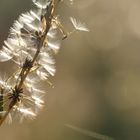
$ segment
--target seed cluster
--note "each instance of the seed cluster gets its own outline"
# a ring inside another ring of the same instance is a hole
[[[9,36],[0,50],[0,61],[3,62],[8,61],[12,61],[16,64],[17,70],[13,75],[7,78],[0,80],[0,125],[5,121],[12,122],[14,116],[21,121],[26,118],[34,119],[39,112],[39,110],[43,107],[44,103],[42,98],[46,92],[38,87],[38,86],[41,81],[48,80],[48,77],[54,76],[55,72],[55,62],[53,57],[58,51],[60,47],[60,40],[57,36],[57,32],[60,31],[62,34],[62,40],[68,37],[72,32],[65,32],[64,28],[59,20],[57,12],[57,5],[64,1],[56,0],[32,0],[35,5],[36,5],[36,9],[20,15],[18,19],[14,23],[10,30]],[[73,32],[78,30],[83,31],[89,31],[84,24],[71,17],[70,19],[74,28]]]

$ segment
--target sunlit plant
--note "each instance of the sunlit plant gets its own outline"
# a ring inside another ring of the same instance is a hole
[[[14,22],[13,27],[10,28],[10,32],[8,37],[0,51],[0,62],[10,61],[15,63],[14,67],[16,67],[16,71],[12,75],[7,78],[1,78],[0,81],[0,126],[3,122],[7,122],[11,123],[14,118],[19,119],[20,123],[24,119],[34,119],[37,115],[39,111],[44,105],[43,97],[46,92],[38,86],[41,81],[49,81],[48,78],[54,75],[56,71],[55,66],[55,61],[53,57],[58,51],[60,47],[60,41],[65,39],[72,33],[76,31],[89,31],[85,24],[84,24],[72,17],[69,18],[74,28],[74,30],[70,32],[66,32],[58,17],[57,8],[58,4],[62,4],[60,3],[65,1],[62,0],[32,0],[37,9],[31,10],[28,12],[20,15],[18,19]],[[61,39],[57,34],[59,31],[62,35]],[[72,4],[74,0],[68,0]]]

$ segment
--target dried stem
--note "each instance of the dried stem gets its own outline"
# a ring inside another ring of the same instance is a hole
[[[46,21],[46,28],[43,35],[41,36],[39,36],[39,41],[36,52],[33,58],[33,59],[30,64],[32,66],[30,67],[22,68],[20,73],[18,79],[20,79],[19,84],[14,86],[19,90],[23,88],[22,87],[26,78],[30,72],[30,71],[34,64],[37,58],[40,53],[40,49],[41,49],[44,43],[44,41],[49,30],[51,26],[51,22],[54,16],[57,5],[60,0],[53,0],[49,6],[46,10],[47,10],[46,15],[45,13],[44,17]],[[10,103],[7,111],[4,115],[0,120],[0,127],[2,124],[5,120],[15,104],[19,101],[17,100],[13,101],[15,102],[11,101]],[[25,61],[24,63],[26,63]]]
[[[56,37],[58,29],[62,34],[62,40],[66,38],[75,31],[89,31],[85,24],[78,21],[74,18],[70,16],[70,19],[75,29],[73,32],[67,32],[61,23],[56,12],[57,7],[59,2],[64,0],[44,0],[46,1],[38,0],[32,0],[35,5],[36,5],[37,9],[35,10],[31,10],[28,12],[20,15],[18,20],[14,22],[7,40],[4,41],[4,45],[0,51],[0,61],[2,62],[10,60],[14,62],[19,66],[22,61],[22,66],[11,76],[5,80],[0,79],[0,126],[4,122],[6,118],[10,116],[11,120],[14,112],[19,112],[20,122],[25,118],[34,119],[44,104],[44,101],[42,100],[42,96],[45,92],[37,87],[38,83],[43,80],[48,80],[49,76],[54,76],[55,72],[55,65],[54,67],[55,62],[52,56],[57,52],[60,46],[60,42]],[[27,95],[25,92],[26,90],[30,92]],[[27,89],[24,91],[23,89]]]

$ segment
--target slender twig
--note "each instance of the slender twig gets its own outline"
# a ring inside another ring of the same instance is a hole
[[[51,4],[48,9],[50,10],[48,12],[47,10],[45,17],[43,17],[47,19],[45,19],[46,21],[46,29],[43,35],[40,37],[39,38],[40,41],[38,47],[37,45],[37,49],[32,61],[31,62],[31,66],[33,66],[40,52],[41,47],[42,47],[47,34],[51,26],[51,21],[54,15],[56,9],[57,3],[58,5],[59,0],[53,0]],[[18,85],[16,85],[17,89],[21,89],[26,78],[28,74],[29,74],[32,67],[30,67],[24,68],[24,66],[21,70],[20,74],[19,75],[18,79],[20,79],[20,81]],[[15,102],[11,101],[8,109],[4,116],[3,116],[1,120],[0,118],[0,125],[2,124],[7,117],[10,112],[15,104],[16,104],[18,100],[15,100]]]
[[[72,32],[67,32],[59,20],[56,11],[58,7],[59,2],[61,2],[64,0],[46,0],[45,3],[39,0],[32,0],[37,7],[36,11],[31,11],[21,15],[17,21],[15,21],[13,26],[10,31],[10,34],[5,42],[4,40],[4,45],[0,51],[0,61],[4,62],[10,60],[17,64],[19,69],[11,76],[5,80],[0,80],[0,126],[4,122],[7,117],[12,114],[12,112],[18,111],[22,115],[20,119],[23,119],[23,117],[27,117],[34,118],[38,112],[38,110],[42,107],[44,102],[41,98],[40,94],[45,92],[35,87],[34,84],[39,78],[39,82],[42,80],[48,80],[50,76],[54,76],[55,72],[54,61],[52,57],[58,51],[59,47],[59,43],[56,44],[56,40],[54,41],[56,37],[55,33],[59,30],[63,35],[62,40],[68,37]],[[89,31],[84,24],[71,17],[70,19],[76,31],[78,30],[85,31]],[[30,77],[33,73],[35,81]],[[25,91],[29,91],[29,94],[25,94]],[[33,105],[32,107],[28,107],[28,104]],[[21,54],[22,54],[23,52],[23,58]],[[27,105],[25,101],[27,101]]]

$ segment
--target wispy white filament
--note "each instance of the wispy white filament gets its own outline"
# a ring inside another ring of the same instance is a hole
[[[70,17],[70,19],[72,23],[76,30],[83,31],[87,31],[88,33],[89,29],[86,27],[85,23],[83,23],[79,21],[72,17]]]

